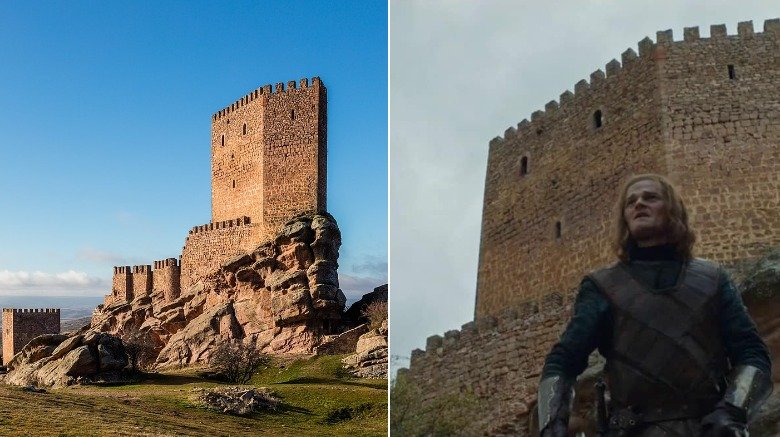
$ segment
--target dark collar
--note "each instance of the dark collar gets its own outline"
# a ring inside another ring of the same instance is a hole
[[[639,247],[632,243],[629,247],[629,257],[631,261],[671,261],[679,259],[676,252],[676,248],[674,244],[670,244],[647,247]]]

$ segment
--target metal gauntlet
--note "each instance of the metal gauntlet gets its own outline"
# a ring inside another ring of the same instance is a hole
[[[556,436],[565,434],[574,398],[574,390],[573,385],[564,378],[557,375],[543,379],[539,384],[538,398],[539,429],[541,434],[546,436],[549,435]],[[550,428],[546,434],[544,430]]]
[[[755,367],[747,365],[741,365],[733,369],[728,378],[728,385],[723,400],[727,403],[745,411],[748,421],[755,416],[763,402],[768,398],[772,391],[773,386],[770,375]]]

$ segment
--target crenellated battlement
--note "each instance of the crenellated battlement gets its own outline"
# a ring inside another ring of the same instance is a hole
[[[203,232],[212,231],[216,229],[222,229],[234,227],[247,225],[251,224],[251,218],[246,216],[234,219],[216,222],[212,222],[208,224],[193,227],[189,232],[190,235],[199,233]]]
[[[768,33],[780,38],[780,18],[764,20],[763,32],[755,33],[752,21],[739,22],[737,26],[737,33],[729,35],[725,24],[710,25],[710,38],[702,38],[699,31],[699,27],[687,27],[683,29],[683,39],[675,41],[672,29],[656,32],[656,42],[647,36],[638,42],[637,47],[639,54],[630,47],[621,54],[621,61],[613,59],[605,65],[605,71],[599,69],[590,74],[589,80],[583,79],[574,85],[574,93],[568,90],[561,94],[558,101],[552,100],[546,104],[544,110],[533,111],[529,119],[524,119],[516,125],[506,129],[503,136],[498,136],[489,142],[491,147],[525,135],[536,134],[538,128],[535,122],[542,122],[551,115],[573,104],[578,100],[590,95],[594,91],[608,83],[626,71],[630,71],[633,65],[645,61],[652,61],[663,57],[663,50],[655,50],[660,47],[664,48],[677,47],[688,44],[701,44],[709,42],[719,42],[725,39],[735,40],[756,38]]]
[[[153,261],[154,269],[155,270],[168,268],[175,267],[180,267],[179,260],[175,258],[166,258],[168,259]]]
[[[133,274],[146,273],[151,273],[152,271],[152,266],[150,265],[135,265],[137,266],[133,266],[132,270]]]
[[[469,435],[498,426],[497,420],[517,420],[518,414],[530,411],[535,400],[539,374],[543,366],[544,358],[561,333],[571,311],[571,301],[558,294],[515,309],[508,309],[496,317],[486,316],[465,324],[459,329],[428,337],[425,348],[412,351],[408,370],[400,370],[398,374],[410,379],[411,384],[420,388],[421,398],[416,400],[422,408],[429,407],[444,396],[468,393],[484,400],[490,405],[513,405],[509,413],[491,407],[489,411],[461,412],[465,414],[473,414],[473,429],[469,428],[465,433]],[[513,435],[530,435],[525,429],[509,433]]]
[[[114,266],[114,275],[125,274],[123,275],[128,275],[132,274],[132,270],[131,266]]]
[[[541,326],[546,324],[557,332],[567,320],[560,315],[571,310],[573,293],[560,294],[554,293],[535,300],[526,302],[515,308],[508,308],[497,316],[480,316],[474,321],[468,322],[462,325],[460,330],[450,330],[441,335],[432,335],[427,338],[425,350],[418,349],[412,350],[410,368],[421,366],[423,361],[439,357],[450,351],[472,348],[475,343],[481,343],[480,338],[484,338],[494,335],[506,335],[513,332],[526,332],[528,328]]]
[[[46,313],[59,314],[61,310],[58,308],[36,308],[32,309],[28,308],[23,309],[13,308],[3,308],[3,313],[21,314],[38,313]]]
[[[276,83],[275,88],[268,84],[260,87],[245,95],[231,104],[212,115],[212,121],[216,121],[229,114],[241,107],[250,103],[259,98],[268,97],[274,94],[280,94],[302,89],[317,88],[321,86],[321,82],[320,78],[315,76],[311,80],[311,85],[307,78],[300,79],[299,86],[296,85],[296,81],[288,81],[285,88],[285,83]]]

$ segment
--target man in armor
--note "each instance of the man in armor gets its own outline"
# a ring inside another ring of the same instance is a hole
[[[546,358],[538,393],[539,429],[543,437],[566,437],[576,378],[587,366],[588,357],[595,348],[606,358],[605,373],[610,394],[609,417],[603,436],[746,436],[748,422],[771,392],[771,364],[768,352],[730,279],[722,269],[710,262],[691,257],[695,235],[689,225],[686,210],[674,186],[663,176],[647,174],[632,177],[623,187],[617,207],[615,249],[619,262],[591,273],[583,279],[573,308],[573,315],[564,333]]]

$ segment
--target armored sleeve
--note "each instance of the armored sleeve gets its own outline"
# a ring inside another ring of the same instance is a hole
[[[753,321],[749,315],[736,288],[725,272],[721,271],[719,282],[719,286],[721,293],[721,333],[726,351],[732,367],[743,365],[753,366],[767,373],[771,373],[771,362],[766,344],[761,338]]]
[[[572,318],[560,338],[546,358],[542,373],[542,379],[558,375],[567,379],[572,380],[586,369],[590,353],[597,348],[603,350],[605,343],[611,335],[611,313],[608,301],[592,280],[586,277],[582,282],[574,304]]]

